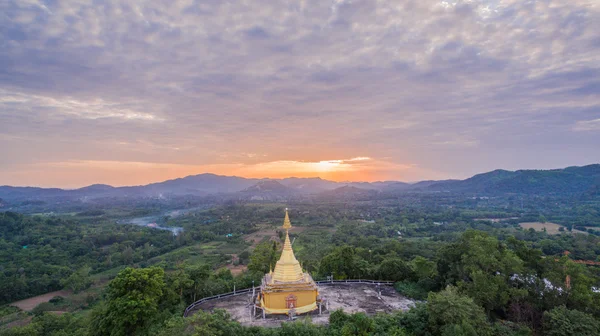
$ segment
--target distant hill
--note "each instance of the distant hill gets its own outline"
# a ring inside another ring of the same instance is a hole
[[[239,196],[244,199],[259,200],[265,200],[274,201],[286,199],[295,195],[301,194],[299,190],[289,187],[284,185],[278,181],[274,180],[264,180],[266,181],[261,181],[243,190],[238,193]]]
[[[359,188],[351,185],[347,185],[331,190],[322,192],[317,195],[318,198],[332,199],[347,200],[367,200],[377,196],[380,192],[379,190]]]
[[[71,192],[70,190],[66,190],[57,188],[49,188],[27,187],[0,186],[0,197],[1,197],[7,200],[14,199],[23,199],[35,196],[40,197],[53,197],[62,196],[67,194]]]
[[[280,180],[281,184],[307,194],[316,193],[327,190],[331,190],[339,187],[339,183],[318,178],[301,178],[294,177],[290,178],[287,178]]]
[[[403,182],[391,182],[384,186],[383,186],[382,190],[387,191],[402,191],[413,190],[418,183],[412,184],[407,183]]]
[[[516,171],[496,170],[487,173],[479,174],[465,180],[458,180],[442,181],[425,186],[424,189],[430,191],[439,191],[469,193],[485,193],[489,194],[508,193],[536,194],[579,193],[584,193],[596,190],[600,184],[600,164],[596,164],[580,167],[569,167],[564,169],[542,170],[520,170]]]
[[[94,192],[96,191],[100,192],[111,191],[116,188],[114,187],[109,185],[103,184],[94,184],[89,186],[78,189],[79,191],[83,191]]]
[[[261,181],[241,191],[243,193],[295,193],[296,191],[294,188],[288,187],[284,185],[278,181],[274,180],[267,180],[265,181]]]
[[[223,176],[212,174],[199,174],[141,186],[113,187],[109,185],[100,184],[96,184],[85,187],[79,189],[69,190],[54,188],[20,187],[0,186],[0,197],[7,199],[38,199],[58,197],[68,197],[72,198],[91,197],[153,197],[165,195],[195,195],[199,196],[211,194],[238,192],[255,184],[261,179],[250,179],[232,176]]]
[[[592,196],[600,194],[600,163],[587,166],[548,170],[519,170],[515,171],[497,170],[476,175],[464,180],[424,181],[412,184],[394,181],[374,182],[337,182],[313,178],[258,179],[210,174],[194,175],[141,186],[115,187],[102,184],[96,184],[73,190],[48,188],[0,186],[0,198],[4,199],[4,204],[25,201],[54,199],[63,202],[75,199],[86,199],[104,197],[125,197],[129,198],[148,197],[162,197],[184,195],[200,196],[221,194],[225,197],[256,197],[264,199],[313,195],[352,199],[357,197],[362,198],[376,195],[378,191],[390,196],[399,193],[438,192],[492,194],[518,193],[529,194],[557,194],[561,193],[582,194]]]
[[[461,180],[456,180],[450,179],[448,180],[439,180],[441,181],[431,180],[421,181],[410,185],[409,188],[412,190],[425,190],[431,186],[432,185],[441,183],[445,183],[459,181]]]
[[[335,187],[339,187],[340,184],[345,184],[348,186],[350,186],[362,189],[379,190],[381,190],[391,185],[396,184],[403,184],[410,185],[410,184],[402,182],[394,181],[380,181],[376,182],[341,182]]]
[[[212,174],[199,174],[147,185],[142,187],[146,193],[155,194],[159,193],[164,194],[184,194],[199,195],[221,193],[228,193],[240,191],[253,185],[262,180],[259,179],[250,179],[234,176],[223,176]]]

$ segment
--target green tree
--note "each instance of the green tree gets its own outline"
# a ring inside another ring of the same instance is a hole
[[[413,272],[417,279],[417,280],[424,279],[432,279],[436,277],[438,273],[437,272],[436,263],[425,258],[421,256],[416,256],[410,263]]]
[[[510,277],[523,271],[523,261],[503,243],[483,232],[470,230],[464,233],[459,242],[448,245],[441,250],[438,269],[446,284],[457,284],[461,290],[472,298],[477,303],[484,307],[489,314],[494,309],[503,310],[511,298],[517,298],[526,295],[525,291],[511,287]]]
[[[239,259],[240,264],[244,265],[249,263],[248,262],[250,257],[250,252],[246,250],[241,253],[240,253],[238,257]]]
[[[244,331],[243,327],[237,321],[232,321],[230,315],[225,310],[219,309],[215,309],[211,314],[200,310],[193,317],[191,323],[195,328],[194,336],[218,336],[239,335],[243,335]]]
[[[400,259],[395,257],[385,259],[380,263],[377,269],[378,278],[383,280],[394,281],[399,281],[411,278],[412,273],[412,269],[407,263]]]
[[[112,280],[108,286],[105,305],[99,307],[92,316],[92,321],[90,331],[92,335],[129,336],[146,335],[148,327],[159,313],[159,309],[166,299],[167,291],[163,269],[155,267],[140,269],[127,268],[119,273],[116,278]]]
[[[124,263],[129,265],[129,264],[133,263],[134,258],[133,256],[134,252],[131,246],[127,246],[123,252],[122,255],[123,261]]]
[[[564,306],[560,306],[544,313],[543,320],[543,330],[545,336],[593,336],[600,335],[600,323],[591,315],[575,310],[569,310]]]
[[[458,335],[481,336],[490,334],[489,325],[486,319],[483,309],[476,304],[472,299],[459,293],[457,288],[449,285],[446,289],[438,293],[429,293],[427,308],[429,315],[429,326],[435,335]]]
[[[179,294],[180,298],[183,299],[185,294],[189,293],[190,290],[194,287],[195,281],[191,279],[188,273],[183,269],[183,268],[179,267],[174,271],[166,274],[166,282],[175,292]]]
[[[322,259],[320,264],[319,271],[322,275],[326,275],[333,274],[336,279],[347,279],[352,278],[357,279],[362,278],[369,273],[369,263],[358,255],[357,254],[355,248],[347,245],[336,248]]]
[[[87,266],[83,266],[77,271],[72,273],[68,278],[61,280],[61,284],[62,286],[71,290],[75,293],[79,292],[90,287],[93,282],[89,276],[91,268]]]
[[[198,297],[203,294],[201,291],[203,285],[207,280],[210,277],[211,271],[210,267],[207,265],[196,265],[185,268],[185,272],[187,273],[187,277],[192,281],[191,287],[186,287],[192,292],[188,294],[192,298],[192,302],[196,301]]]
[[[428,309],[427,304],[423,303],[417,303],[415,307],[405,312],[399,312],[394,315],[396,321],[397,319],[397,324],[401,326],[407,331],[409,335],[420,336],[430,336],[431,334],[429,326],[429,313]]]
[[[346,336],[355,336],[353,335],[362,336],[366,336],[370,334],[374,329],[374,321],[370,317],[363,313],[354,313],[356,314],[349,315],[347,320],[341,329],[341,335]]]
[[[83,317],[68,313],[57,315],[48,313],[44,313],[36,316],[35,315],[28,326],[0,329],[0,336],[61,336],[82,335],[86,335],[85,319]]]
[[[250,261],[248,265],[249,270],[263,273],[268,273],[270,269],[274,267],[278,259],[279,254],[278,251],[278,244],[274,241],[269,241],[258,244],[250,256]]]

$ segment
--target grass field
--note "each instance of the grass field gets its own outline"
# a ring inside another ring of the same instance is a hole
[[[545,228],[547,233],[550,234],[558,234],[562,232],[558,230],[560,227],[564,227],[562,225],[548,222],[544,223],[538,222],[525,222],[519,224],[523,229],[527,230],[531,228],[532,228],[537,231],[541,231]],[[580,233],[587,234],[587,232],[580,231],[578,230],[573,230],[572,233]],[[565,229],[564,233],[568,233],[570,232]]]

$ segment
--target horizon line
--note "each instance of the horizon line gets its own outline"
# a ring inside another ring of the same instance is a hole
[[[499,168],[475,174],[463,179],[457,178],[439,179],[441,180],[431,179],[427,179],[412,181],[390,180],[380,180],[374,181],[354,180],[356,181],[348,180],[338,181],[322,178],[318,176],[310,177],[303,177],[291,176],[278,178],[262,177],[258,178],[254,177],[247,177],[235,175],[223,175],[211,172],[206,172],[169,179],[150,182],[145,184],[131,185],[114,185],[98,182],[74,188],[64,188],[53,186],[44,187],[28,185],[10,185],[8,184],[0,185],[0,187],[27,188],[51,189],[72,190],[77,190],[92,186],[101,185],[108,186],[112,188],[142,187],[155,184],[198,176],[205,175],[211,175],[220,177],[239,178],[249,180],[258,180],[256,181],[270,180],[279,181],[287,179],[317,179],[340,184],[363,183],[373,184],[376,183],[402,183],[413,184],[426,181],[437,181],[460,180],[464,180],[477,175],[488,173],[500,170],[511,172],[525,171],[529,170],[536,171],[544,171],[561,170],[574,167],[584,167],[596,165],[600,165],[600,163],[592,163],[585,165],[578,166],[576,165],[572,165],[561,168],[539,169],[521,169],[511,170]]]

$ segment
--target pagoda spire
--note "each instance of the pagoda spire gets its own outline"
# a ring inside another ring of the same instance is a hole
[[[289,218],[287,208],[286,213],[282,228],[286,229],[285,239],[281,256],[275,266],[272,279],[275,281],[286,282],[291,282],[298,281],[303,279],[303,273],[299,262],[295,257],[289,237],[289,229],[292,227]]]
[[[288,213],[288,209],[286,207],[285,212],[285,214],[284,223],[282,227],[284,229],[288,230],[292,227],[291,224]]]

